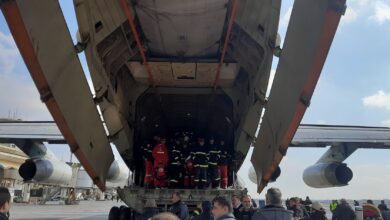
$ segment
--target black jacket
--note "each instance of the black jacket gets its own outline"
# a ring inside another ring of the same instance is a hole
[[[144,209],[142,215],[142,220],[149,220],[147,219],[151,218],[155,215],[159,213],[159,209],[156,207],[147,207],[145,208]]]
[[[194,217],[193,220],[212,220],[214,219],[211,214],[210,211],[211,210],[207,210],[209,211],[203,212],[199,215]]]
[[[339,204],[335,210],[332,217],[332,220],[355,220],[356,218],[355,212],[353,210],[349,205],[350,204]]]
[[[153,161],[153,157],[152,153],[153,149],[152,145],[148,143],[145,143],[142,147],[142,154],[143,158],[149,161]]]
[[[268,205],[258,210],[253,214],[252,218],[255,220],[292,220],[293,218],[292,214],[294,214],[290,211],[285,209],[284,207],[276,205]]]
[[[182,160],[183,155],[182,155],[181,151],[181,147],[176,145],[175,144],[172,148],[169,156],[171,157],[170,160],[170,164],[180,165]]]
[[[179,201],[175,203],[170,207],[169,212],[170,212],[178,216],[180,220],[188,220],[190,219],[189,215],[189,211],[187,205],[186,205],[181,201]]]
[[[239,214],[239,211],[242,206],[242,204],[240,204],[237,208],[233,208],[233,215],[236,217],[234,218],[238,218]]]
[[[207,146],[206,145],[202,146],[198,145],[196,148],[196,149],[193,156],[194,166],[195,167],[208,167],[208,161],[209,151]]]
[[[327,220],[326,213],[325,211],[321,211],[315,210],[315,211],[310,213],[310,219],[313,220]]]
[[[228,165],[230,160],[230,156],[228,152],[226,147],[224,145],[220,147],[220,152],[221,152],[220,154],[219,165]]]
[[[236,220],[236,219],[232,213],[231,213],[224,215],[220,217],[217,219],[215,220]]]
[[[239,211],[237,219],[240,220],[250,220],[252,219],[252,215],[256,212],[256,209],[252,207],[250,208],[248,209],[250,210],[245,210],[244,207],[241,207],[239,210]]]
[[[0,220],[9,220],[8,216],[3,213],[0,213]]]
[[[220,156],[221,152],[218,146],[214,144],[215,145],[210,145],[208,146],[209,152],[209,165],[212,165],[217,166],[220,159]]]

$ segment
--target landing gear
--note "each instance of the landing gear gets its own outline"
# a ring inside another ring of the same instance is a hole
[[[108,216],[108,220],[130,220],[131,218],[131,209],[128,207],[123,205],[119,207],[116,206],[112,207],[110,211]]]

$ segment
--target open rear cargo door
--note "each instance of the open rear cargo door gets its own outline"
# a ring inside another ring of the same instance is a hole
[[[289,25],[286,36],[283,50],[278,65],[265,113],[261,124],[259,133],[251,160],[256,172],[258,181],[258,191],[261,192],[268,182],[273,173],[286,153],[288,147],[296,131],[309,104],[317,82],[339,23],[341,15],[345,12],[345,0],[296,0],[294,4]]]
[[[45,103],[68,144],[95,183],[101,190],[105,190],[105,181],[107,172],[113,160],[113,154],[84,74],[61,10],[58,1],[47,0],[33,1],[14,1],[2,1],[1,8],[17,45],[27,67],[41,95],[41,100]]]

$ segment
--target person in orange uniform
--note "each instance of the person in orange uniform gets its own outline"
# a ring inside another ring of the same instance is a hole
[[[155,146],[152,153],[153,154],[154,162],[155,178],[154,183],[155,187],[167,187],[167,168],[169,160],[168,150],[166,146],[166,140],[165,138],[161,138],[160,143]]]
[[[153,161],[153,157],[152,152],[153,148],[151,144],[149,143],[144,143],[142,150],[143,150],[143,156],[145,168],[144,185],[146,188],[150,188],[153,187],[153,176],[154,170]]]
[[[228,184],[228,165],[230,160],[230,156],[225,145],[225,141],[221,139],[220,144],[220,148],[221,152],[219,162],[218,164],[219,166],[221,177],[221,188],[226,189]]]

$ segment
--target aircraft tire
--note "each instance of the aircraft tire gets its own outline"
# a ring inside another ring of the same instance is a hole
[[[119,220],[120,214],[120,208],[116,206],[115,206],[111,208],[108,216],[108,220]]]

